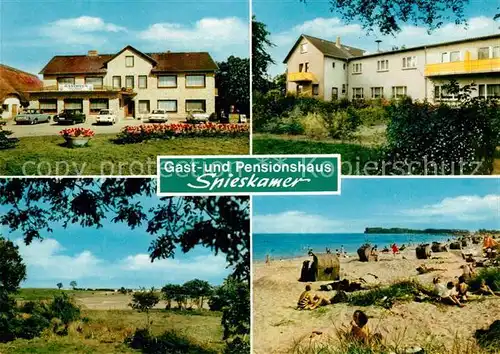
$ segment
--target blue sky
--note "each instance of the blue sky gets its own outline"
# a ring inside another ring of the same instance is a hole
[[[464,29],[463,26],[456,26],[452,23],[445,23],[442,28],[428,35],[424,26],[403,25],[401,32],[395,36],[382,36],[378,34],[368,37],[358,22],[346,23],[341,18],[340,13],[330,12],[329,0],[314,0],[303,2],[296,0],[277,1],[273,0],[253,0],[253,12],[257,19],[266,24],[272,35],[271,40],[277,46],[269,50],[277,64],[270,68],[270,74],[274,76],[284,71],[285,67],[282,62],[288,52],[301,33],[307,34],[334,41],[340,35],[342,43],[373,52],[377,49],[375,39],[382,39],[381,50],[389,50],[393,45],[410,47],[416,45],[459,39],[489,34],[498,33],[500,22],[493,22],[493,16],[497,12],[498,0],[470,0],[464,12],[468,22],[468,29]]]
[[[460,228],[475,230],[481,228],[500,229],[500,179],[485,178],[481,179],[472,178],[454,179],[403,178],[397,179],[357,179],[343,178],[340,196],[307,196],[253,197],[253,233],[308,233],[363,232],[367,226],[423,228]]]
[[[227,268],[224,254],[216,256],[208,249],[199,247],[185,254],[181,250],[177,250],[174,259],[160,260],[150,263],[148,248],[154,237],[145,232],[146,224],[132,231],[122,223],[117,224],[106,221],[103,228],[83,228],[78,225],[70,225],[66,230],[58,224],[52,223],[53,233],[44,233],[44,242],[35,241],[29,246],[24,245],[21,232],[9,233],[8,227],[0,226],[0,233],[17,243],[24,261],[28,268],[26,282],[21,285],[25,287],[54,287],[61,281],[67,288],[70,281],[75,280],[80,287],[104,287],[117,288],[123,286],[131,288],[148,287],[154,286],[158,288],[168,283],[181,283],[196,278],[206,280],[215,285],[221,284],[224,278],[231,272]],[[158,200],[155,196],[143,203],[146,211],[150,206],[157,205]],[[9,210],[6,206],[0,206],[0,214]]]
[[[32,1],[28,0],[8,1],[1,0],[0,43],[0,62],[33,73],[38,73],[55,54],[86,54],[88,50],[95,49],[102,53],[115,53],[128,44],[142,51],[209,51],[216,61],[221,61],[232,55],[243,57],[249,57],[249,6],[247,1],[221,0],[174,1],[170,0],[158,1],[139,0],[133,1],[94,0],[55,1],[51,0]]]

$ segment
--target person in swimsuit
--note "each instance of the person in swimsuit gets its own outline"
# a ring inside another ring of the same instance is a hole
[[[305,286],[305,290],[299,297],[297,304],[297,308],[300,310],[312,310],[320,306],[325,306],[331,304],[330,300],[318,295],[313,295],[311,291],[311,287],[309,284]]]

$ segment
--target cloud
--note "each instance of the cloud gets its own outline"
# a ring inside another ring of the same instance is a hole
[[[175,259],[168,259],[151,261],[148,254],[134,254],[115,260],[107,260],[99,258],[87,250],[71,255],[67,251],[56,239],[35,240],[29,246],[25,245],[22,239],[18,239],[14,242],[19,246],[20,253],[27,267],[28,283],[40,286],[54,286],[56,282],[61,281],[66,284],[71,280],[75,280],[82,286],[102,286],[107,287],[128,285],[126,286],[160,286],[168,282],[181,283],[194,278],[210,280],[221,279],[231,272],[226,268],[226,261],[223,255],[213,256],[212,254],[198,255],[185,260]]]
[[[76,45],[91,45],[95,46],[105,44],[108,40],[107,34],[115,34],[128,31],[125,27],[119,26],[112,23],[105,22],[101,17],[81,16],[80,17],[74,18],[61,19],[51,22],[40,29],[40,33],[42,36],[54,41],[59,44]]]
[[[410,209],[402,211],[402,214],[413,217],[443,217],[452,220],[468,221],[483,220],[498,217],[500,209],[500,195],[495,195],[478,196],[474,195],[468,196],[461,196],[446,198],[439,202],[434,204],[425,205],[420,208]]]
[[[287,211],[276,214],[258,215],[254,215],[252,219],[253,227],[253,232],[258,233],[323,233],[344,231],[345,224],[343,222],[329,219],[322,216],[310,214],[300,211]]]
[[[190,26],[177,23],[156,23],[151,25],[145,30],[138,34],[138,38],[144,40],[160,45],[165,49],[170,45],[191,50],[210,49],[218,49],[235,45],[247,45],[249,38],[249,27],[248,23],[236,17],[227,17],[225,18],[205,18],[201,19]]]

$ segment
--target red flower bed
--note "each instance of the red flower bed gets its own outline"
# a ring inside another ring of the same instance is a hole
[[[167,139],[175,137],[205,137],[249,135],[249,124],[229,124],[211,123],[195,124],[177,123],[175,124],[144,124],[136,126],[125,126],[117,137],[117,143],[134,143],[154,139]]]
[[[96,133],[90,129],[86,128],[68,128],[63,130],[62,130],[58,133],[62,136],[66,138],[69,137],[93,137]]]

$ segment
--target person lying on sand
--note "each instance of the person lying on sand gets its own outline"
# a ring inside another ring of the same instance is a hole
[[[318,307],[328,305],[332,302],[324,297],[311,294],[311,287],[308,283],[305,288],[305,290],[300,296],[296,307],[300,310],[312,310]]]
[[[466,283],[465,277],[463,275],[459,277],[458,282],[456,286],[456,290],[458,294],[457,296],[458,296],[459,301],[463,301],[461,302],[467,301],[467,296],[468,286]]]
[[[457,294],[454,288],[453,282],[449,282],[446,286],[442,283],[440,277],[433,278],[434,288],[434,292],[442,302],[447,304],[456,305],[460,307],[464,307],[464,305],[460,303],[459,299],[457,298]]]
[[[416,269],[419,274],[425,274],[434,271],[445,271],[445,269],[436,268],[432,267],[428,267],[424,264],[423,264],[416,268]]]
[[[474,293],[481,295],[487,295],[500,296],[500,293],[497,292],[497,293],[492,290],[486,283],[484,279],[482,279],[480,284],[480,288]]]
[[[373,341],[381,341],[381,335],[378,333],[371,335],[369,329],[367,325],[368,321],[368,316],[364,312],[360,310],[356,310],[353,315],[353,319],[351,322],[351,330],[350,334],[352,338],[365,344],[368,344]]]
[[[351,282],[347,279],[343,279],[343,280],[333,282],[328,284],[324,284],[320,286],[320,289],[324,291],[328,291],[333,290],[339,291],[341,290],[347,292],[352,292],[360,290],[362,290],[362,284],[358,282]]]

